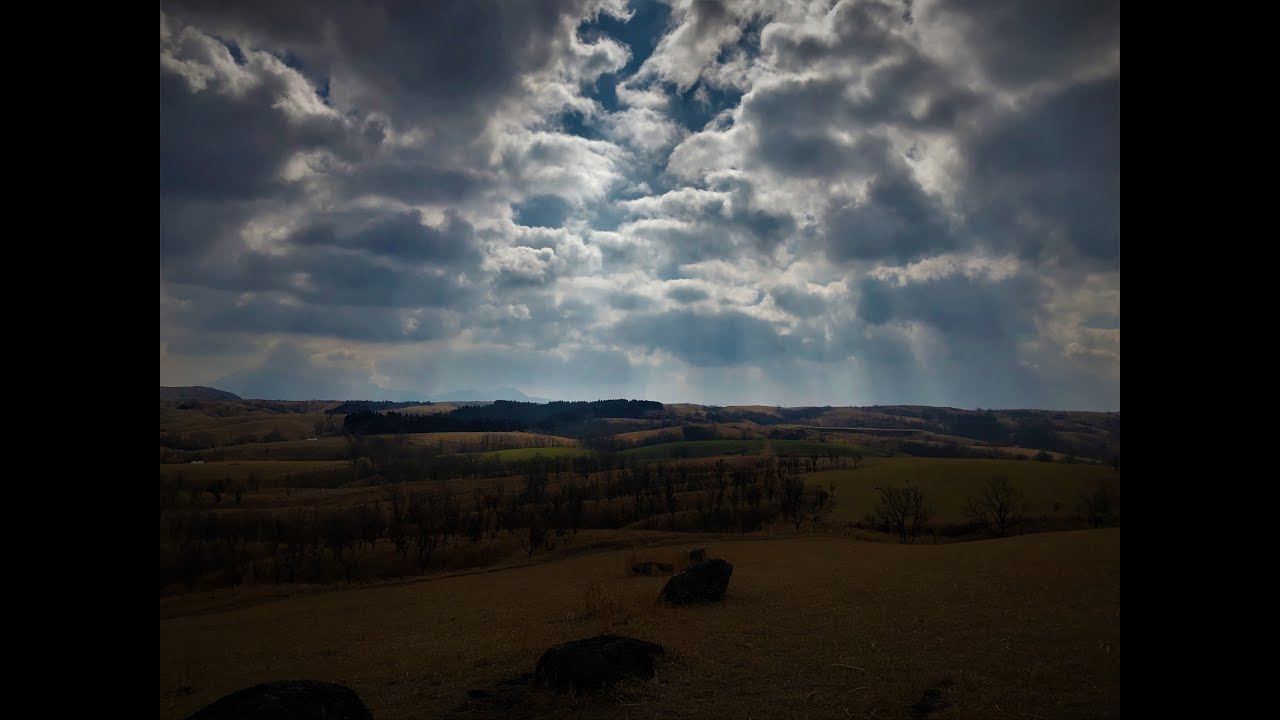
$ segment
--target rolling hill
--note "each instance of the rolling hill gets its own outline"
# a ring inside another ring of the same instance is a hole
[[[192,386],[172,387],[160,386],[160,393],[159,400],[164,401],[173,401],[192,400],[209,401],[226,400],[233,401],[242,399],[238,396],[232,393],[205,386]]]

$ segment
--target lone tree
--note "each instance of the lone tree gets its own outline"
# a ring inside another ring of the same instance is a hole
[[[900,488],[890,485],[877,489],[880,496],[875,509],[875,516],[881,524],[886,525],[895,530],[899,537],[900,543],[906,543],[909,539],[913,544],[924,524],[932,517],[932,512],[925,502],[923,494],[918,487],[910,485]]]
[[[532,555],[540,549],[552,550],[554,546],[552,542],[551,534],[548,530],[544,516],[546,511],[540,508],[534,507],[528,510],[528,524],[527,532],[518,537],[521,548],[527,555],[527,559],[531,562]]]
[[[812,491],[809,501],[809,516],[813,532],[817,533],[817,525],[833,508],[835,487],[833,483],[826,488],[819,486]]]
[[[982,526],[986,531],[995,533],[999,537],[1005,537],[1008,531],[1022,522],[1025,510],[1025,500],[1022,492],[1013,486],[1007,476],[998,474],[991,477],[986,483],[981,493],[967,497],[964,514]]]
[[[782,490],[782,506],[783,514],[793,523],[798,534],[801,526],[807,518],[807,507],[805,501],[805,485],[802,479],[792,476],[784,480]]]
[[[1115,498],[1110,488],[1101,484],[1097,489],[1087,494],[1081,494],[1079,504],[1079,511],[1082,518],[1090,523],[1091,527],[1098,528],[1109,526],[1114,520],[1114,512]]]

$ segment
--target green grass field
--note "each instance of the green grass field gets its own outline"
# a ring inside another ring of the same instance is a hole
[[[651,459],[678,458],[701,458],[725,455],[797,455],[806,456],[814,454],[824,457],[831,448],[844,455],[860,452],[867,456],[885,455],[882,451],[876,449],[833,442],[826,443],[802,440],[774,440],[750,439],[746,440],[722,440],[684,441],[664,443],[621,451],[620,455]]]
[[[564,457],[574,457],[590,455],[591,451],[587,449],[578,447],[542,447],[538,448],[523,448],[466,454],[470,457],[475,457],[485,459],[492,459],[504,462],[511,462],[531,460],[537,457],[551,458]]]
[[[861,521],[874,509],[878,495],[877,486],[914,484],[921,488],[927,502],[934,509],[934,523],[959,523],[964,521],[962,508],[968,495],[979,492],[987,479],[998,473],[1008,476],[1011,482],[1025,493],[1028,516],[1064,517],[1073,515],[1079,495],[1105,484],[1119,496],[1120,474],[1108,466],[1005,460],[912,458],[870,458],[859,470],[845,469],[818,472],[804,477],[810,485],[835,485],[837,502],[831,519],[839,521]]]
[[[624,549],[484,573],[270,598],[251,605],[175,616],[163,606],[159,627],[159,708],[161,718],[182,718],[231,691],[273,679],[306,678],[344,683],[358,692],[378,720],[537,718],[810,718],[900,720],[921,717],[910,708],[929,692],[942,702],[927,720],[982,718],[1102,719],[1120,717],[1120,530],[1103,529],[944,545],[897,545],[822,536],[764,540],[690,539],[675,549],[700,546],[735,565],[723,602],[675,609],[654,601],[665,577],[625,577],[623,567],[635,554]],[[468,692],[531,671],[549,645],[608,631],[663,644],[655,678],[577,697],[523,689],[516,704],[493,698],[468,701]]]

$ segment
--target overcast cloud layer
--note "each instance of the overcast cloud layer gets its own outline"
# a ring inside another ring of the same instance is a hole
[[[160,14],[160,384],[208,384],[253,398],[416,399],[461,388],[516,387],[531,395],[564,399],[619,397],[725,404],[831,405],[902,404],[1119,410],[1119,2],[988,0],[826,2],[578,0],[436,0],[430,3],[264,2],[162,2]]]

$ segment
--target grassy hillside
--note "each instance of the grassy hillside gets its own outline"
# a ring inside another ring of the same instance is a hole
[[[747,440],[709,440],[669,442],[621,451],[619,455],[653,459],[664,458],[696,458],[726,455],[806,455],[815,454],[824,458],[829,450],[846,455],[856,452],[879,455],[884,453],[875,449],[832,442],[824,443],[815,441],[751,439]]]
[[[874,509],[878,495],[875,488],[891,484],[900,486],[909,483],[918,485],[935,512],[935,521],[941,523],[958,523],[964,520],[961,510],[967,495],[978,492],[986,480],[996,473],[1007,475],[1012,483],[1026,494],[1028,516],[1067,516],[1074,513],[1078,494],[1092,490],[1104,483],[1119,495],[1120,474],[1108,466],[1036,462],[1031,461],[918,458],[868,459],[858,470],[842,469],[820,472],[806,476],[806,482],[813,485],[835,484],[837,501],[833,516],[836,521],[860,521]]]
[[[665,718],[907,718],[924,692],[934,689],[948,706],[929,715],[930,720],[985,717],[1119,718],[1120,668],[1120,530],[1106,529],[937,546],[873,544],[829,537],[708,543],[708,556],[727,558],[736,566],[724,603],[678,610],[653,603],[664,578],[624,577],[625,550],[495,572],[307,595],[230,610],[160,620],[160,716],[179,719],[228,692],[266,680],[299,677],[340,682],[355,688],[379,720],[452,717]],[[655,679],[577,698],[531,692],[518,707],[474,700],[462,711],[467,692],[531,670],[549,645],[607,629],[661,643],[667,648]],[[589,608],[584,600],[588,586],[601,601]]]
[[[266,443],[247,443],[185,453],[180,457],[187,461],[198,459],[209,461],[321,460],[348,459],[350,443],[347,437],[323,437],[314,439],[285,441]]]
[[[292,440],[299,440],[340,431],[343,417],[323,413],[326,407],[337,403],[265,401],[210,402],[188,403],[161,402],[159,413],[160,445],[177,450],[197,450],[229,445]]]
[[[534,448],[527,448],[503,450],[475,454],[480,457],[497,460],[503,462],[512,462],[530,460],[539,457],[549,458],[562,457],[575,457],[589,455],[591,451],[578,447],[538,447]]]
[[[240,483],[248,483],[255,478],[265,487],[289,485],[295,487],[313,485],[318,482],[333,487],[352,478],[351,462],[336,460],[311,460],[307,461],[252,461],[206,462],[199,464],[160,464],[160,474],[167,482],[180,474],[188,484],[201,484],[222,479]]]
[[[415,445],[433,447],[443,452],[454,453],[490,452],[495,450],[552,447],[570,447],[578,445],[578,440],[566,437],[524,432],[442,432],[440,433],[415,433],[402,436]],[[390,438],[396,436],[380,436]]]
[[[205,386],[183,386],[173,387],[159,386],[159,400],[164,401],[205,400],[223,400],[234,401],[242,399],[233,393]]]

